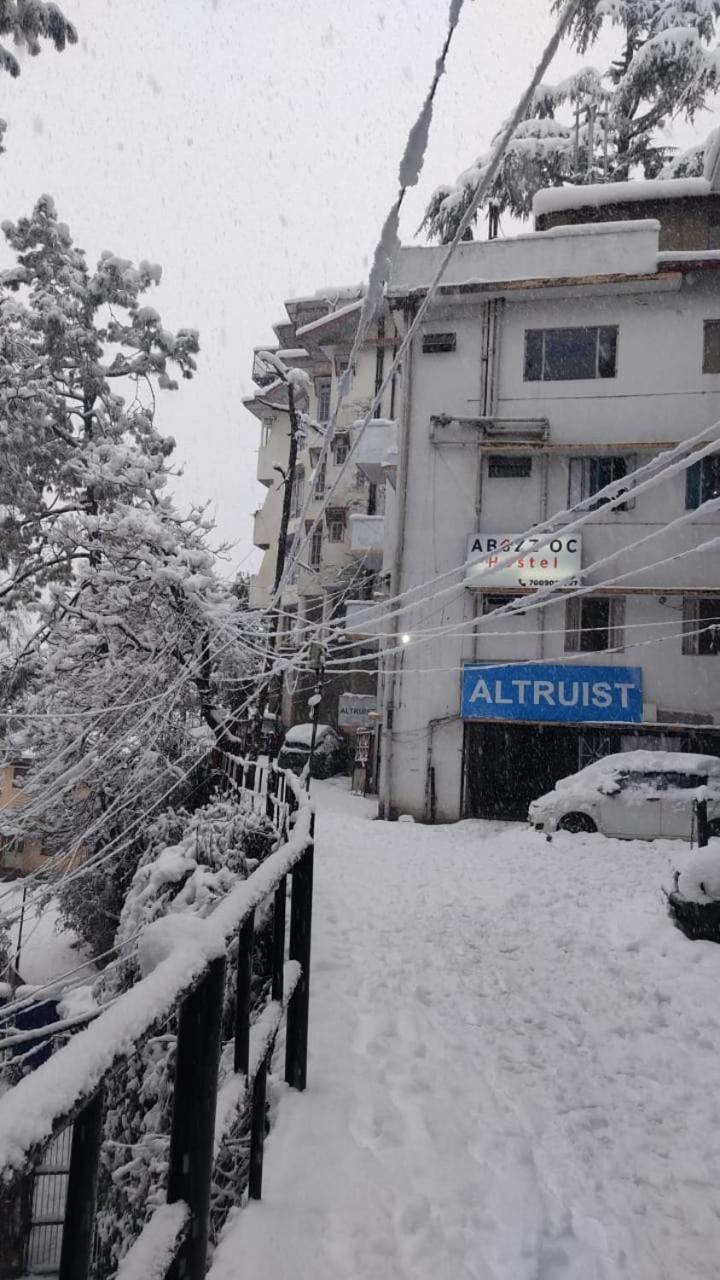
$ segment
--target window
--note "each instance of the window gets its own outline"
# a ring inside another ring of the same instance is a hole
[[[286,606],[282,615],[281,640],[284,647],[294,647],[297,642],[297,630],[298,614],[297,605]]]
[[[349,436],[346,434],[335,435],[333,442],[333,456],[335,464],[339,465],[344,463],[348,456],[350,447]]]
[[[685,597],[683,601],[683,627],[682,650],[683,654],[702,656],[707,655],[716,655],[720,653],[720,598],[710,597]]]
[[[316,467],[314,480],[313,495],[314,498],[322,498],[325,492],[327,479],[327,459],[325,458],[320,466]]]
[[[290,507],[290,518],[298,517],[303,507],[304,499],[305,477],[305,472],[303,467],[296,467],[294,473],[291,492]]]
[[[720,249],[720,221],[711,218],[708,229],[708,241],[707,248],[711,250]]]
[[[705,320],[703,331],[703,373],[720,373],[720,320]]]
[[[277,422],[277,416],[272,417],[263,418],[261,425],[261,447],[265,447],[268,445],[273,428]]]
[[[427,333],[423,335],[422,344],[422,352],[425,354],[446,353],[456,351],[456,332],[444,332],[442,333]]]
[[[317,414],[317,421],[320,423],[326,423],[330,420],[331,414],[330,406],[331,404],[331,378],[319,378],[316,382]]]
[[[532,471],[532,459],[531,455],[495,454],[488,457],[488,477],[493,478],[526,478],[530,476]]]
[[[582,495],[583,499],[588,498],[601,491],[607,486],[626,477],[635,468],[630,464],[631,460],[627,456],[619,455],[600,455],[583,459],[583,476]],[[601,497],[591,509],[598,509],[611,499],[607,497]],[[612,510],[628,510],[631,503],[623,503]]]
[[[326,518],[328,542],[335,543],[343,542],[345,537],[345,513],[341,511],[337,512],[328,512]]]
[[[318,526],[312,534],[309,546],[309,563],[312,569],[318,569],[321,563],[322,547],[322,527]],[[312,522],[306,522],[306,533],[308,533],[312,527]]]
[[[566,603],[565,634],[565,652],[593,652],[623,648],[623,635],[625,615],[625,601],[623,597],[586,596],[570,598]]]
[[[720,496],[720,453],[706,457],[686,469],[686,492],[685,505],[687,510],[697,509],[706,501]]]
[[[503,608],[521,598],[507,595],[483,593],[482,598],[482,614],[485,616]],[[512,617],[525,616],[524,611],[518,610],[513,610]]]
[[[30,761],[15,761],[13,765],[12,781],[11,784],[13,788],[20,789],[24,788],[24,781],[30,771]]]
[[[525,330],[525,355],[524,378],[531,381],[551,381],[608,378],[616,377],[618,326]]]

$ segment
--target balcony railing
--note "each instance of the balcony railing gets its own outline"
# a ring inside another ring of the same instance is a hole
[[[269,528],[269,523],[266,515],[262,508],[254,512],[254,518],[253,541],[255,546],[266,551],[270,546],[272,541]]]
[[[354,459],[359,469],[371,483],[378,485],[385,482],[387,464],[395,462],[397,443],[397,423],[389,420],[376,420],[370,422],[361,436]]]
[[[354,555],[368,557],[377,562],[382,561],[384,542],[384,515],[370,515],[352,514],[350,518],[351,550]]]

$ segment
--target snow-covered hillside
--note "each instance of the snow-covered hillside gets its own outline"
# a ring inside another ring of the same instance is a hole
[[[235,1280],[239,1270],[273,1280],[295,1277],[332,1280],[705,1280],[717,1277],[720,1103],[717,1088],[720,1035],[717,995],[720,949],[709,943],[690,943],[669,924],[661,890],[684,847],[561,834],[551,845],[523,827],[477,822],[435,828],[372,822],[373,805],[348,796],[343,781],[316,785],[319,810],[309,1088],[302,1096],[278,1086],[280,1114],[268,1140],[262,1203],[249,1205],[228,1227],[211,1272],[212,1280]]]

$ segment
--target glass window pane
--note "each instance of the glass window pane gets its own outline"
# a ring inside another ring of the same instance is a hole
[[[598,650],[606,650],[609,646],[610,616],[610,598],[594,597],[586,597],[581,600],[581,617],[580,650],[584,652],[590,652]]]
[[[702,655],[716,654],[720,653],[720,600],[712,598],[699,598],[697,602],[698,614],[698,653]]]
[[[603,378],[616,377],[617,353],[617,342],[618,330],[616,326],[604,326],[599,329],[598,358],[598,377]]]
[[[703,363],[703,373],[720,373],[720,320],[706,320],[704,324]]]
[[[525,380],[540,381],[542,376],[543,330],[527,330],[525,334],[525,357],[524,376]]]
[[[685,505],[687,510],[693,510],[698,508],[701,500],[700,496],[701,486],[701,463],[694,463],[686,469],[686,488]]]
[[[720,455],[711,455],[702,460],[701,467],[700,501],[705,502],[720,496]]]
[[[594,328],[563,328],[545,330],[544,361],[543,380],[592,379],[596,377],[597,337],[598,330]]]

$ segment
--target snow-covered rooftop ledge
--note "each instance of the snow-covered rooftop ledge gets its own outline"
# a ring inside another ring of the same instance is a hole
[[[363,299],[358,299],[325,314],[318,319],[298,328],[296,332],[298,337],[317,332],[333,324],[338,320],[350,315],[360,310],[363,304]]]
[[[642,180],[584,185],[572,185],[556,188],[543,189],[536,194],[533,201],[533,214],[537,217],[549,213],[599,207],[609,204],[671,199],[704,198],[715,193],[708,178],[696,177],[694,178]]]
[[[470,282],[497,283],[578,279],[588,277],[656,276],[659,241],[659,223],[653,219],[558,228],[550,232],[525,234],[512,239],[461,243],[453,256],[443,280],[443,288],[466,285]],[[401,249],[394,263],[388,293],[392,297],[428,287],[446,250],[443,246],[431,247],[412,246]]]

